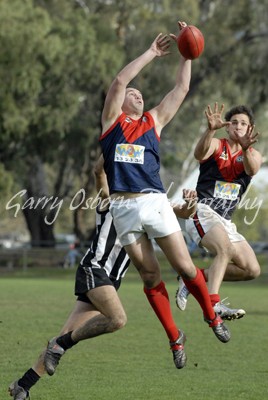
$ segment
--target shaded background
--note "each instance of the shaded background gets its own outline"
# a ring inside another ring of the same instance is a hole
[[[192,78],[190,91],[178,114],[163,132],[161,142],[162,178],[166,188],[174,181],[171,196],[196,167],[197,163],[193,157],[193,148],[205,127],[204,110],[207,105],[216,101],[225,104],[226,109],[237,104],[247,104],[253,108],[261,138],[256,146],[264,156],[264,166],[267,161],[268,134],[267,73],[268,51],[268,1],[246,0],[231,1],[225,0],[143,1],[83,0],[0,0],[0,43],[1,47],[0,68],[1,87],[0,92],[0,190],[1,206],[0,210],[2,243],[8,237],[18,244],[29,240],[32,246],[54,246],[58,237],[70,234],[82,241],[88,241],[94,224],[94,210],[90,199],[96,196],[92,168],[99,154],[100,115],[107,88],[122,66],[146,50],[159,32],[177,33],[177,20],[184,20],[189,24],[195,25],[203,32],[205,39],[205,50],[201,57],[193,62]],[[135,83],[142,91],[147,109],[158,103],[166,92],[173,87],[178,60],[178,51],[174,42],[170,56],[156,60],[141,73]],[[253,196],[262,196],[264,202],[253,225],[244,224],[245,209],[238,210],[235,219],[241,232],[251,241],[267,241],[267,179],[260,188],[254,189]],[[45,208],[44,201],[37,205],[37,199],[51,199]],[[7,204],[18,204],[7,211]]]

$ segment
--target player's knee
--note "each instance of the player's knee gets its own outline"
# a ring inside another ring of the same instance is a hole
[[[260,265],[258,263],[254,263],[256,264],[251,265],[249,269],[248,270],[248,279],[250,280],[258,278],[260,276],[261,270]]]
[[[244,260],[244,264],[243,262],[237,263],[237,266],[242,269],[243,269],[244,273],[244,280],[251,280],[255,279],[260,276],[261,270],[260,266],[257,260],[256,261],[248,260]]]
[[[141,275],[141,277],[143,281],[145,287],[148,288],[152,288],[156,286],[159,282],[161,279],[159,274],[152,272],[154,273],[148,273]]]
[[[113,317],[113,319],[111,321],[111,332],[113,332],[123,328],[126,325],[127,321],[127,317],[125,313],[121,313]]]

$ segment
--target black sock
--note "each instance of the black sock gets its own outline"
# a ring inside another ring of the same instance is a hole
[[[31,387],[35,385],[38,381],[40,378],[40,377],[31,367],[22,377],[22,378],[18,380],[18,382],[19,386],[23,387],[26,391],[29,391]]]
[[[65,350],[69,349],[79,342],[74,342],[71,337],[72,331],[69,332],[63,335],[56,339],[57,344],[63,348]]]

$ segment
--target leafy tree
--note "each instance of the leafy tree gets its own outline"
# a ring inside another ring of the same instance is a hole
[[[215,101],[224,102],[227,108],[238,103],[247,103],[253,107],[262,133],[261,148],[264,154],[268,142],[267,131],[267,85],[266,72],[268,55],[266,13],[268,1],[240,0],[236,2],[216,0],[181,0],[150,0],[146,1],[118,0],[24,0],[25,1],[0,2],[0,39],[1,47],[0,72],[1,85],[0,98],[0,157],[6,171],[18,186],[27,190],[23,202],[43,198],[53,198],[45,208],[42,204],[35,209],[26,208],[24,212],[33,245],[48,241],[54,243],[54,224],[45,224],[45,218],[52,222],[57,209],[50,209],[53,199],[66,200],[66,205],[81,188],[87,199],[94,191],[93,166],[99,154],[98,138],[100,131],[100,114],[107,89],[118,70],[148,47],[158,32],[176,32],[177,19],[184,20],[199,27],[205,36],[205,51],[199,59],[194,60],[190,93],[178,114],[163,132],[161,149],[163,166],[162,171],[164,182],[167,188],[172,180],[178,185],[196,165],[193,155],[193,148],[204,127],[203,111],[206,105]],[[178,61],[178,51],[174,42],[169,57],[160,59],[148,66],[134,83],[141,88],[147,108],[156,104],[173,85]],[[88,235],[89,215],[81,196],[81,205],[72,212],[74,230],[82,240]]]
[[[72,176],[80,173],[90,158],[87,153],[99,132],[99,124],[95,110],[94,99],[100,105],[102,88],[99,84],[102,74],[96,80],[97,70],[105,75],[108,59],[112,70],[114,62],[120,62],[120,57],[106,47],[106,52],[97,51],[98,45],[91,18],[80,8],[69,2],[57,1],[42,2],[27,0],[24,5],[19,1],[11,3],[1,3],[1,42],[4,54],[0,68],[0,73],[4,82],[1,103],[1,126],[0,153],[8,168],[15,169],[17,179],[27,191],[24,200],[34,199],[36,202],[41,196],[62,198],[66,196],[72,187]],[[54,243],[53,224],[48,225],[45,220],[46,214],[51,222],[55,212],[49,207],[41,207],[28,208],[24,211],[33,244]],[[47,178],[45,172],[45,163],[56,164],[54,183],[49,192]],[[95,93],[95,97],[88,96],[89,92]],[[72,164],[72,172],[66,176]]]

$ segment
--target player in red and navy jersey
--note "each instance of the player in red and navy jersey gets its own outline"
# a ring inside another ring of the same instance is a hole
[[[159,147],[160,137],[156,129],[152,111],[142,113],[142,117],[137,119],[130,116],[122,110],[121,114],[107,131],[101,136],[101,143],[105,161],[104,166],[107,176],[110,193],[121,192],[149,193],[152,191],[159,193],[164,193],[165,191],[159,176],[160,163],[159,156]],[[137,103],[143,106],[142,94],[137,89],[131,88],[126,88],[126,94],[127,98],[137,98]]]
[[[208,128],[202,136],[196,146],[194,155],[200,163],[200,172],[196,188],[198,199],[197,211],[193,217],[186,222],[186,229],[196,243],[208,249],[215,257],[209,269],[202,271],[207,282],[212,304],[216,312],[224,319],[238,319],[244,316],[245,312],[243,309],[232,309],[220,301],[219,291],[222,281],[235,281],[255,279],[260,273],[260,266],[252,248],[242,235],[237,232],[235,224],[231,220],[232,213],[249,187],[252,177],[259,171],[262,161],[261,154],[251,146],[258,140],[258,133],[254,133],[254,117],[252,111],[249,107],[242,105],[234,107],[225,114],[225,123],[222,119],[223,105],[219,108],[216,102],[213,110],[209,105],[205,113],[208,123]],[[180,309],[185,309],[189,292],[185,286],[181,278],[175,301]],[[217,130],[225,127],[229,137],[220,139],[214,137]]]
[[[160,161],[159,156],[159,143],[162,130],[172,119],[180,107],[189,89],[191,74],[191,61],[181,57],[174,87],[162,100],[157,106],[144,113],[143,97],[140,91],[127,85],[139,74],[143,68],[156,58],[167,55],[170,44],[170,36],[159,34],[155,39],[147,51],[124,67],[113,80],[106,97],[102,115],[102,133],[100,140],[104,158],[104,166],[108,181],[111,198],[111,204],[110,209],[118,236],[133,263],[139,272],[144,283],[144,290],[151,305],[164,328],[169,339],[175,366],[182,369],[186,363],[186,355],[184,349],[185,336],[182,330],[178,330],[172,315],[167,291],[161,277],[160,267],[153,248],[151,239],[155,239],[172,266],[178,273],[183,275],[188,288],[198,301],[202,308],[205,319],[219,340],[226,343],[230,338],[230,332],[213,310],[203,275],[194,265],[189,254],[178,222],[171,207],[159,176]],[[179,29],[187,25],[179,21]],[[169,35],[176,41],[176,35]]]

